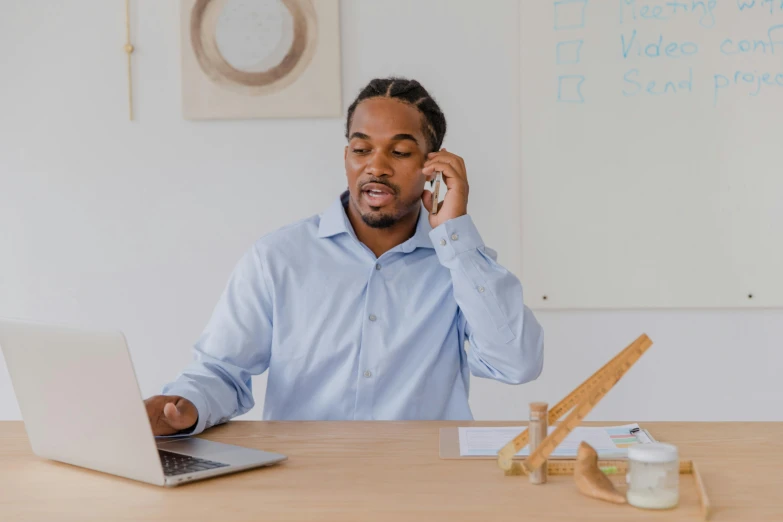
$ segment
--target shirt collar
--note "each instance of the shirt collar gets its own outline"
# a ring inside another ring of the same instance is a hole
[[[324,238],[331,237],[343,233],[352,233],[353,231],[345,211],[344,206],[348,200],[348,191],[345,191],[337,198],[321,216],[319,227],[318,238]]]
[[[326,238],[338,235],[342,233],[348,233],[356,239],[356,235],[345,211],[345,206],[348,202],[349,192],[345,191],[337,198],[321,216],[318,234],[318,238]],[[414,235],[395,249],[400,249],[408,254],[417,248],[434,248],[429,235],[432,229],[428,217],[428,212],[422,203],[420,210],[416,228]]]

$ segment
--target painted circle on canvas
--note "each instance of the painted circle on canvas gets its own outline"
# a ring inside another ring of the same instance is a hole
[[[197,0],[192,9],[190,23],[190,34],[193,51],[203,72],[213,80],[221,85],[244,94],[269,94],[280,90],[295,81],[312,61],[317,38],[317,18],[311,0]]]

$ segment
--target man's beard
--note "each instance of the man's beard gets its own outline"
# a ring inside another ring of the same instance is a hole
[[[397,205],[390,213],[386,213],[378,207],[369,207],[375,212],[365,213],[360,213],[361,218],[365,224],[372,228],[379,229],[383,229],[391,227],[401,220],[414,205],[417,201],[413,201],[401,207]],[[401,192],[400,187],[382,179],[374,178],[364,183],[363,186],[371,182],[382,184],[390,188],[394,193],[397,199]],[[360,194],[362,193],[360,188]]]
[[[393,210],[385,212],[377,207],[369,207],[375,212],[360,213],[362,221],[371,228],[379,229],[383,229],[391,227],[396,224],[411,212],[416,210],[421,205],[421,200],[419,196],[406,204],[396,206]]]
[[[362,214],[361,217],[364,223],[369,226],[373,228],[380,229],[388,228],[394,225],[399,221],[399,217],[395,215],[386,215]]]

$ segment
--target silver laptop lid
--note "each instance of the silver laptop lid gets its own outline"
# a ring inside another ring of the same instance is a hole
[[[33,451],[42,457],[159,485],[165,482],[157,450],[124,336],[119,332],[88,331],[60,326],[0,318],[0,349],[3,353]]]

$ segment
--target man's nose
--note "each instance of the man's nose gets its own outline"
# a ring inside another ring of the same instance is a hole
[[[390,163],[386,154],[379,152],[375,152],[369,159],[365,168],[365,172],[376,177],[387,176],[393,175]]]

